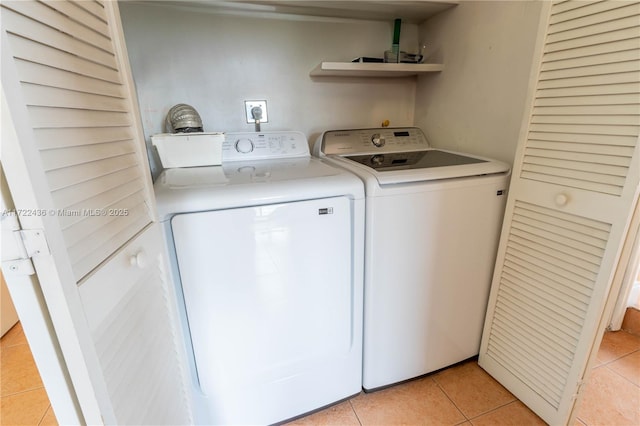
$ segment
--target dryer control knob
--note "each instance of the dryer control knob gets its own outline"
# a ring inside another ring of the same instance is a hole
[[[253,151],[254,147],[252,140],[247,138],[242,138],[244,139],[238,139],[235,144],[235,148],[237,152],[242,153],[249,153]]]
[[[381,147],[385,145],[386,141],[384,137],[380,134],[377,133],[372,135],[371,140],[374,146],[379,147]]]

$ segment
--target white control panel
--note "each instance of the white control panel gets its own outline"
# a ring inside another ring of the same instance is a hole
[[[225,140],[222,147],[222,162],[255,160],[285,158],[310,157],[309,147],[306,137],[301,132],[293,131],[283,131],[281,132],[234,132],[225,133]]]
[[[429,149],[430,145],[421,129],[413,127],[405,128],[378,128],[328,131],[323,134],[321,141],[321,151],[326,155],[345,155],[379,153],[402,152],[416,151]]]

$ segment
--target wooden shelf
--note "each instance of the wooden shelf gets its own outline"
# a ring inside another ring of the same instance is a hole
[[[313,16],[323,18],[333,18],[365,20],[392,21],[397,18],[401,18],[403,22],[418,24],[433,16],[457,5],[459,0],[412,0],[408,1],[386,0],[343,0],[337,1],[315,0],[245,0],[223,1],[199,0],[164,0],[155,2],[180,8],[188,8],[192,10],[200,10],[204,12],[215,12],[245,15],[258,17],[271,16]],[[139,3],[148,3],[150,0],[122,0]]]
[[[348,77],[405,77],[425,73],[442,71],[444,65],[440,64],[431,64],[379,63],[327,62],[322,62],[309,73],[311,77],[337,76]]]

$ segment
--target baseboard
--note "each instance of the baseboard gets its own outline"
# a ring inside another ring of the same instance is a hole
[[[640,336],[640,310],[636,309],[632,307],[628,307],[625,313],[622,325],[622,329],[634,335]]]

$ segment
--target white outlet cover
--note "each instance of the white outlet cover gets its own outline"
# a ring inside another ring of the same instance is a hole
[[[262,108],[262,118],[260,121],[262,124],[268,122],[267,105],[266,100],[245,100],[245,105],[246,119],[248,124],[256,123],[252,116],[251,110],[256,106]]]

